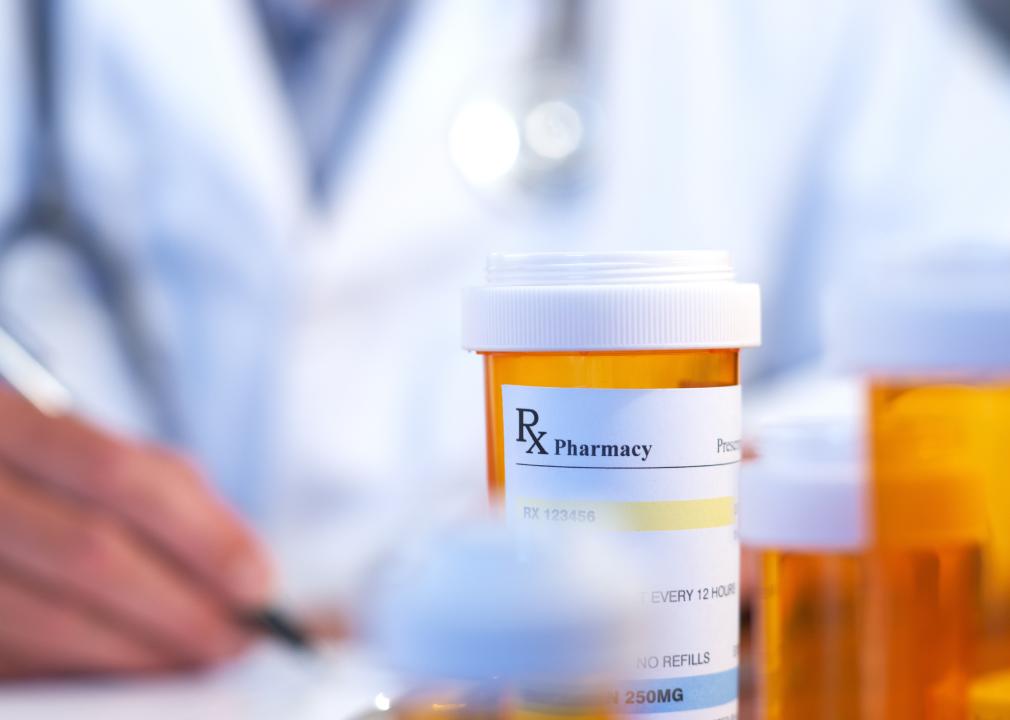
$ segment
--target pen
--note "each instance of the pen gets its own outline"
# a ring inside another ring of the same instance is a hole
[[[70,413],[73,409],[73,395],[58,378],[2,327],[0,327],[0,376],[19,394],[41,412],[52,417]],[[307,633],[278,609],[268,606],[257,610],[237,613],[235,620],[242,626],[253,629],[299,650],[311,650],[311,644]]]

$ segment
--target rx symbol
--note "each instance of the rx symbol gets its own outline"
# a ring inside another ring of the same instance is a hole
[[[548,454],[541,441],[547,433],[544,431],[538,431],[533,428],[539,421],[539,415],[536,410],[527,408],[517,408],[519,429],[518,432],[517,442],[531,442],[525,453],[530,455],[536,450],[539,454],[544,455]]]

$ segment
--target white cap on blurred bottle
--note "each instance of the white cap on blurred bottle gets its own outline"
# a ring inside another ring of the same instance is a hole
[[[420,552],[387,589],[376,616],[375,642],[380,658],[393,669],[418,679],[479,681],[494,678],[521,683],[586,678],[613,671],[633,632],[634,604],[619,561],[584,535],[555,534],[539,539],[518,539],[504,527],[486,525],[467,529],[441,539],[426,552]]]
[[[857,425],[853,420],[798,420],[767,427],[758,436],[757,459],[742,466],[740,480],[739,521],[741,543],[751,547],[775,549],[845,551],[861,548],[866,544],[865,475]]]
[[[997,372],[1010,370],[1010,237],[1001,242],[945,244],[868,263],[836,282],[827,300],[825,323],[826,355],[832,364],[845,370],[874,374]]]

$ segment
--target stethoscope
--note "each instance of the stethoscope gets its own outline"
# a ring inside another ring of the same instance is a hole
[[[484,197],[497,202],[562,205],[589,188],[601,156],[601,114],[592,71],[590,37],[592,14],[591,0],[541,0],[531,51],[505,72],[483,81],[463,98],[453,115],[448,130],[448,152],[451,163],[465,183]]]
[[[451,118],[447,133],[448,157],[463,181],[478,193],[494,202],[561,206],[590,187],[601,152],[600,115],[591,65],[598,52],[590,46],[591,0],[536,0],[537,17],[530,50],[504,73],[480,83],[462,99]],[[52,82],[56,63],[52,45],[53,3],[35,0],[27,3],[37,110],[40,119],[38,173],[41,183],[33,206],[3,235],[17,237],[29,229],[51,229],[54,236],[72,238],[75,249],[98,275],[97,283],[111,308],[115,309],[124,347],[142,380],[138,385],[152,389],[151,407],[167,409],[166,394],[149,371],[153,364],[130,312],[130,299],[120,296],[127,284],[117,277],[118,263],[105,255],[104,245],[65,211],[57,146],[60,114]],[[171,427],[177,424],[167,417],[157,424]]]
[[[114,319],[113,326],[136,386],[144,395],[142,402],[149,412],[151,420],[161,437],[174,438],[181,424],[171,410],[170,391],[158,378],[153,348],[143,341],[143,320],[134,312],[127,279],[117,258],[112,256],[93,228],[76,213],[68,201],[67,181],[60,157],[61,129],[61,99],[55,88],[59,57],[55,41],[58,9],[55,0],[27,0],[23,4],[25,11],[25,35],[28,47],[32,111],[36,137],[30,150],[34,169],[29,197],[22,212],[6,227],[0,228],[0,253],[12,249],[16,242],[40,234],[65,243],[87,269],[98,299]],[[0,307],[0,325],[39,362],[45,363],[46,351],[29,330],[7,314],[8,308]]]

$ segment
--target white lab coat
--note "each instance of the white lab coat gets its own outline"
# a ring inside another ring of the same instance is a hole
[[[482,489],[484,448],[480,362],[458,347],[458,289],[481,279],[483,259],[492,250],[719,247],[731,250],[741,277],[763,283],[766,312],[765,348],[750,357],[749,374],[761,378],[817,356],[817,296],[833,272],[875,246],[952,232],[996,234],[1010,231],[1005,172],[1010,165],[1010,82],[997,54],[951,2],[640,0],[602,4],[604,160],[591,189],[573,205],[541,211],[486,202],[461,181],[448,160],[445,135],[454,111],[482,77],[518,62],[535,2],[440,0],[418,2],[330,201],[315,209],[309,201],[301,153],[276,75],[250,8],[244,0],[80,0],[63,4],[62,153],[75,203],[127,279],[128,295],[178,443],[198,458],[227,494],[262,516],[317,517],[409,497],[415,515]],[[85,411],[121,428],[151,434],[154,421],[128,378],[107,316],[73,258],[50,242],[21,242],[7,256],[0,279],[3,306],[27,321],[51,363],[75,390]],[[16,207],[24,164],[7,148],[0,180],[0,202]],[[4,97],[0,147],[16,148],[26,126]],[[0,92],[18,94],[16,80],[3,80]],[[330,525],[354,524],[347,511]],[[0,52],[15,52],[0,36]]]

